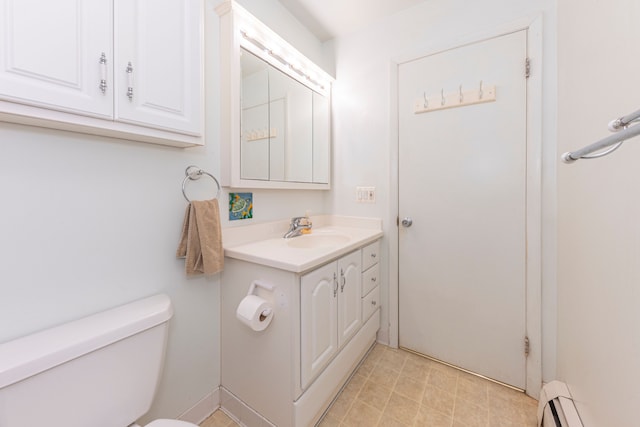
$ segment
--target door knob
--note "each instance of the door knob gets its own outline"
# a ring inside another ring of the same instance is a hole
[[[401,222],[402,226],[407,227],[411,227],[413,223],[413,222],[412,218],[408,217],[405,217]]]

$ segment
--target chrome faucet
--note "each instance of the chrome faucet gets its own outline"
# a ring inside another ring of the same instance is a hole
[[[310,230],[312,227],[312,223],[308,217],[295,217],[291,219],[290,227],[283,237],[286,239],[299,236],[302,234],[303,230]]]

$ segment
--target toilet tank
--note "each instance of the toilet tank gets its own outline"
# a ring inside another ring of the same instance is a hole
[[[163,364],[168,322],[172,315],[171,300],[165,295],[156,295],[11,341],[0,344],[0,427],[125,427],[134,422],[149,410],[156,390]]]

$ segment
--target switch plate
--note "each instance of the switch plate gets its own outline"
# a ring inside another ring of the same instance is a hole
[[[361,187],[357,186],[356,189],[356,203],[375,203],[375,187]]]

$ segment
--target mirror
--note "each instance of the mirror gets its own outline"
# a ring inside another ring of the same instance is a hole
[[[275,182],[310,183],[329,184],[330,122],[330,103],[328,98],[314,91],[241,47],[240,63],[241,73],[241,118],[240,177],[244,180],[257,180]]]
[[[221,82],[220,93],[221,109],[220,134],[222,142],[220,146],[220,180],[222,186],[237,189],[276,189],[327,190],[331,188],[330,120],[331,88],[334,78],[235,2],[223,2],[216,10],[220,17],[220,40]]]

